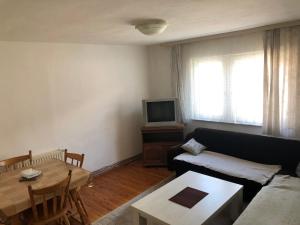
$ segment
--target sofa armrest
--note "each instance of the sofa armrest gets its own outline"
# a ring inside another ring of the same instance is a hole
[[[182,154],[184,151],[181,147],[181,143],[180,145],[174,146],[167,152],[167,156],[168,168],[169,170],[173,170],[176,168],[173,168],[173,159],[178,155]]]

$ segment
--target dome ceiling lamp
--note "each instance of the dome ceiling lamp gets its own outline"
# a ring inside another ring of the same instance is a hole
[[[142,33],[146,35],[152,35],[159,34],[163,32],[164,32],[168,25],[166,21],[161,19],[147,19],[149,20],[145,20],[136,24],[135,25],[135,29],[139,30]]]

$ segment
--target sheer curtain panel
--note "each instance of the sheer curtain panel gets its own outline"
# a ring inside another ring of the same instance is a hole
[[[264,108],[263,127],[265,133],[278,136],[293,137],[300,138],[300,55],[300,26],[296,26],[292,27],[266,31],[264,39]]]

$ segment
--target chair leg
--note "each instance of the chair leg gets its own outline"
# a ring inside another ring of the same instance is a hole
[[[77,191],[77,196],[79,204],[80,202],[81,207],[83,210],[86,216],[88,216],[88,214],[86,210],[83,202],[79,193]]]
[[[72,199],[76,207],[78,213],[80,217],[81,221],[84,225],[88,225],[91,224],[89,220],[88,216],[82,201],[79,200],[80,198],[77,190],[75,189],[73,190],[71,190],[70,193]]]
[[[70,196],[68,196],[68,200],[71,210],[73,207],[73,205],[72,200]]]
[[[62,225],[62,219],[60,218],[56,220],[56,223],[60,225]]]
[[[65,222],[65,225],[70,225],[70,223],[68,218],[65,214],[63,217],[63,221]]]

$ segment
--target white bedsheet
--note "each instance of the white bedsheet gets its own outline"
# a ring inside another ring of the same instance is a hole
[[[222,154],[210,151],[205,151],[195,156],[188,153],[184,153],[177,156],[174,159],[183,161],[197,165],[202,166],[215,171],[232,176],[236,177],[243,178],[257,182],[261,184],[265,184],[275,174],[281,169],[281,165],[267,165],[253,162]]]
[[[261,191],[258,193],[238,219],[236,221],[234,225],[300,225],[300,179],[298,178],[287,176],[279,176],[275,176],[270,185],[263,187]]]

